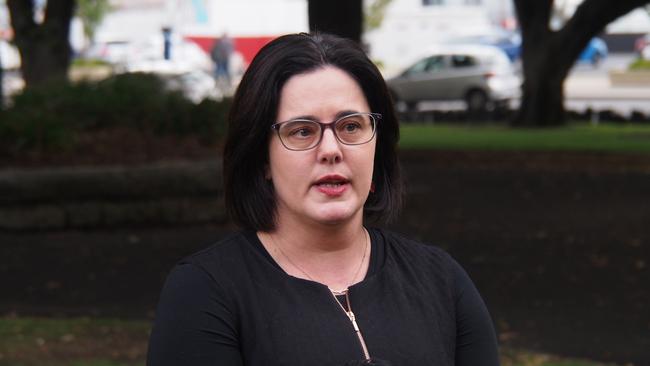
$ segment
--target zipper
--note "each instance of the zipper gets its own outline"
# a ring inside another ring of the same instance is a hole
[[[356,321],[356,318],[352,310],[350,301],[349,296],[349,290],[345,289],[347,290],[342,291],[346,299],[347,311],[343,306],[333,292],[331,292],[334,299],[339,306],[342,310],[348,317],[359,340],[364,355],[365,361],[370,360],[370,356],[364,339],[359,327]]]

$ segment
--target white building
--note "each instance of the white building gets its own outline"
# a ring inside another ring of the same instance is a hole
[[[621,17],[607,25],[605,32],[608,34],[627,34],[650,33],[650,16],[647,11],[642,6]],[[561,17],[567,19],[573,15],[577,8],[584,0],[555,0],[554,6]]]
[[[207,52],[215,38],[227,33],[230,37],[234,38],[237,51],[241,53],[245,61],[250,61],[254,53],[267,41],[282,34],[296,32],[308,31],[307,10],[307,0],[130,0],[112,0],[114,11],[107,15],[96,34],[96,42],[152,42],[151,38],[157,38],[160,43],[162,39],[162,28],[169,28],[176,37],[192,40]]]
[[[217,36],[225,32],[238,36],[258,36],[277,35],[292,32],[304,31],[308,30],[306,0],[300,0],[186,0],[111,0],[115,10],[106,17],[97,33],[97,41],[109,39],[131,39],[159,33],[163,27],[169,27],[181,35],[206,36]]]

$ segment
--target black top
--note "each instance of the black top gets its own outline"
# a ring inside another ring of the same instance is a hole
[[[179,262],[169,275],[163,288],[149,345],[148,365],[209,365],[238,366],[242,365],[329,366],[352,364],[364,358],[360,342],[349,319],[325,285],[291,276],[282,270],[265,249],[253,231],[245,231],[233,235],[210,247]],[[369,229],[372,248],[368,272],[364,280],[348,288],[351,306],[371,357],[381,364],[397,366],[420,365],[494,366],[499,364],[494,330],[489,314],[475,287],[465,272],[448,254],[436,247],[418,243],[384,230]]]

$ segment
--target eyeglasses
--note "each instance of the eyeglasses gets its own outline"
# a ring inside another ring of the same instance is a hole
[[[276,131],[281,142],[287,149],[295,151],[309,150],[315,147],[321,142],[323,135],[325,129],[330,128],[339,142],[346,145],[359,145],[367,143],[372,140],[375,135],[378,121],[382,115],[378,113],[353,113],[342,117],[332,122],[324,123],[306,119],[296,119],[275,123],[270,127]]]

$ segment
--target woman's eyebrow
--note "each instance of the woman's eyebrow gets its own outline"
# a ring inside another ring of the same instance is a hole
[[[336,114],[336,119],[353,114],[360,113],[359,111],[351,110],[343,110],[345,111],[341,111]]]
[[[312,115],[301,115],[299,116],[293,117],[287,120],[288,121],[299,120],[303,120],[318,121],[318,118]]]
[[[320,119],[313,115],[302,115],[294,117],[284,121],[304,120],[307,120],[321,122]],[[353,114],[360,113],[359,111],[351,110],[342,110],[344,111],[339,111],[335,116],[334,122],[335,121],[343,117]],[[332,122],[334,121],[326,121],[328,122]]]

